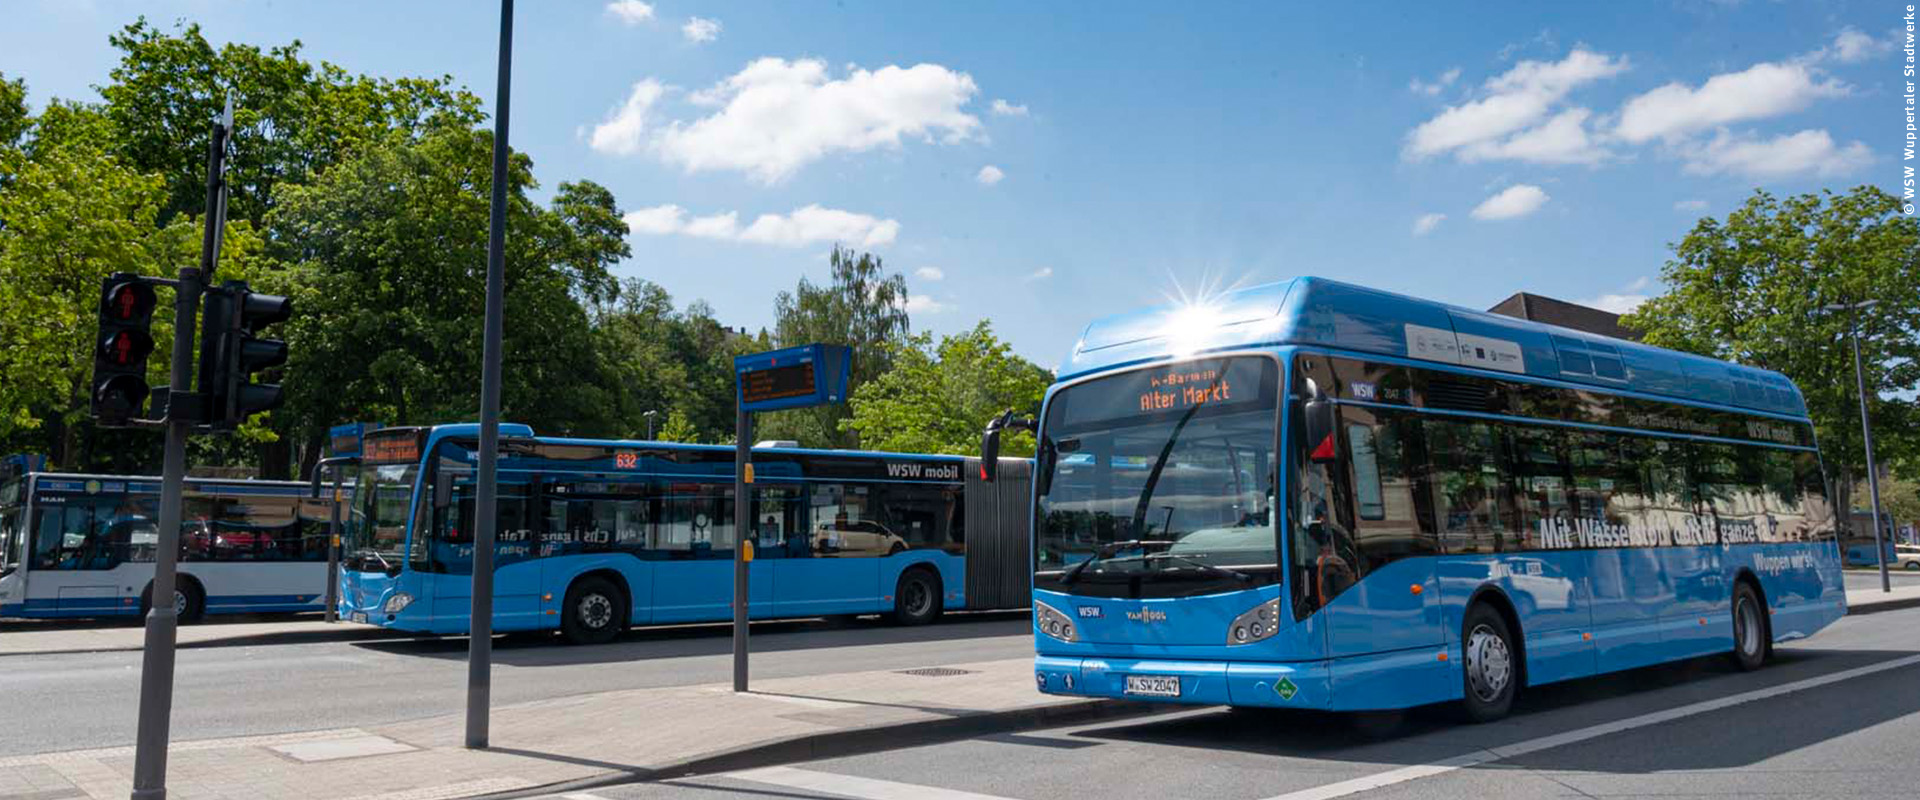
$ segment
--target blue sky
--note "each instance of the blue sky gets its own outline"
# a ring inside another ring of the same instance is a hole
[[[1090,319],[1201,290],[1312,273],[1483,309],[1517,290],[1623,307],[1657,289],[1666,250],[1701,214],[1723,215],[1759,186],[1779,194],[1897,182],[1901,97],[1894,3],[1685,2],[1618,4],[1138,4],[682,2],[522,1],[517,23],[512,144],[532,156],[548,191],[561,180],[592,179],[611,188],[634,225],[633,258],[618,270],[664,284],[681,303],[705,298],[728,325],[769,325],[774,295],[804,275],[823,281],[833,240],[874,250],[911,283],[915,327],[950,333],[984,318],[1043,367],[1057,365]],[[52,96],[91,99],[116,59],[106,37],[143,12],[152,22],[199,21],[211,40],[270,45],[301,39],[307,58],[384,76],[449,74],[492,103],[497,7],[488,3],[40,2],[11,3],[0,37],[0,74],[26,78],[36,105]]]

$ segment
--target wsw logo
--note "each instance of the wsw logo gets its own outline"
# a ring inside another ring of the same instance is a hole
[[[942,480],[958,480],[960,476],[960,468],[958,464],[944,464],[913,462],[904,462],[900,463],[888,463],[886,467],[889,477],[896,478]]]

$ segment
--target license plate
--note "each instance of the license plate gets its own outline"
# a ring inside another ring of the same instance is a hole
[[[1181,685],[1179,676],[1137,675],[1127,675],[1125,681],[1125,694],[1164,697],[1179,697],[1181,693]]]
[[[367,615],[363,612],[352,612],[349,618],[352,623],[367,623]]]

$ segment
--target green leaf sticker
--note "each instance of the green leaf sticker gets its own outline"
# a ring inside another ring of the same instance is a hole
[[[1290,701],[1298,692],[1298,687],[1288,677],[1282,677],[1275,685],[1275,691],[1280,696],[1283,701]]]

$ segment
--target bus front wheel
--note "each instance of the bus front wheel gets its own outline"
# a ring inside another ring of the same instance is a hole
[[[177,575],[174,593],[174,607],[177,623],[182,624],[199,621],[204,612],[204,597],[196,582]],[[152,587],[150,583],[143,592],[141,599],[140,615],[143,619],[151,608],[152,594]]]
[[[1735,666],[1742,671],[1753,671],[1763,666],[1768,654],[1770,637],[1765,607],[1750,584],[1742,581],[1736,582],[1732,600],[1732,617],[1734,637],[1734,648],[1730,655]]]
[[[1465,614],[1462,639],[1463,707],[1467,717],[1474,722],[1489,722],[1503,718],[1509,713],[1516,694],[1518,681],[1518,648],[1514,646],[1514,637],[1504,616],[1486,603],[1475,603]]]
[[[929,570],[920,567],[903,571],[896,588],[895,607],[891,618],[900,625],[924,625],[937,619],[942,610],[942,589],[938,576]]]
[[[562,615],[562,631],[568,641],[574,644],[601,644],[613,640],[625,625],[624,597],[618,588],[604,578],[589,576],[575,582],[566,593]]]

